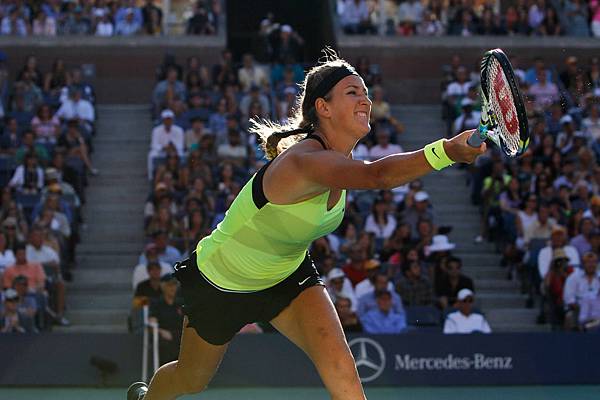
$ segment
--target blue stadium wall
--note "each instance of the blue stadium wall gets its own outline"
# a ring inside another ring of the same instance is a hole
[[[350,335],[349,341],[364,383],[369,386],[420,385],[526,385],[569,384],[600,384],[600,347],[598,334],[543,333],[454,336],[420,332],[396,336],[378,336]],[[125,386],[141,377],[141,336],[125,334],[51,334],[47,335],[3,335],[0,341],[0,385],[57,386],[82,385],[97,386],[103,383],[100,373],[90,364],[90,357],[98,356],[116,363],[118,371],[107,377],[105,384],[109,386]],[[212,386],[318,386],[322,384],[306,355],[280,335],[274,334],[237,336],[233,341],[222,365],[213,382]]]

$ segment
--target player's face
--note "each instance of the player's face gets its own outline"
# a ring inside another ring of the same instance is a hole
[[[369,122],[372,102],[368,97],[368,92],[362,79],[354,74],[343,79],[335,85],[332,91],[332,95],[329,103],[331,107],[331,116],[333,124],[340,130],[348,133],[359,138],[365,136],[371,129]]]

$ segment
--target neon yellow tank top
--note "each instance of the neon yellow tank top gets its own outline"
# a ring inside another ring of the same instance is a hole
[[[312,241],[329,233],[336,229],[342,221],[345,205],[346,191],[342,191],[339,201],[331,210],[327,210],[329,191],[310,199],[295,204],[283,205],[272,204],[267,201],[262,190],[262,177],[268,164],[257,172],[242,189],[226,213],[224,220],[217,226],[213,232],[198,243],[196,250],[198,267],[205,277],[220,289],[235,291],[258,291],[274,286],[292,274],[302,262]]]

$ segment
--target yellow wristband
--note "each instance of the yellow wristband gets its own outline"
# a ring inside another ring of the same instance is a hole
[[[445,139],[441,139],[425,146],[424,151],[425,156],[427,160],[430,164],[435,170],[440,170],[455,163],[449,158],[445,152],[444,145]]]

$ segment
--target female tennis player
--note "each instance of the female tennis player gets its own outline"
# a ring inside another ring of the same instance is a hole
[[[357,142],[369,132],[371,104],[364,82],[351,65],[329,53],[327,60],[309,71],[303,83],[295,116],[286,127],[267,121],[254,121],[253,131],[262,138],[270,162],[260,169],[243,188],[231,206],[225,218],[209,236],[201,240],[189,259],[175,265],[177,279],[181,280],[186,315],[178,360],[164,365],[156,371],[148,387],[142,382],[131,385],[128,400],[165,400],[202,391],[212,378],[232,338],[245,324],[257,321],[267,321],[304,351],[312,360],[333,400],[364,400],[365,396],[354,362],[334,307],[307,251],[312,241],[333,231],[343,219],[347,189],[386,189],[402,185],[434,170],[438,170],[457,162],[469,163],[485,151],[485,145],[470,147],[466,141],[473,131],[466,131],[449,140],[442,139],[413,152],[391,155],[373,162],[353,160],[351,153]]]

